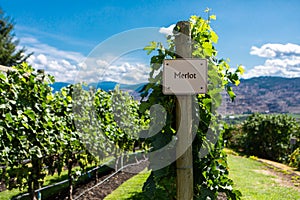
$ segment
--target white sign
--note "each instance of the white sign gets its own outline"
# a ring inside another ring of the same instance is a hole
[[[197,94],[203,94],[207,92],[207,59],[194,59],[182,59],[164,60],[163,67],[163,93],[167,95],[172,94],[180,95]]]

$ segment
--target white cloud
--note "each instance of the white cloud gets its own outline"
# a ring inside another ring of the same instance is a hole
[[[78,70],[82,65],[80,63],[86,58],[81,53],[70,51],[65,51],[61,50],[49,45],[42,43],[35,38],[31,37],[20,38],[20,46],[26,46],[27,52],[33,52],[34,54],[29,57],[27,62],[37,69],[44,69],[46,73],[50,74],[54,76],[56,81],[63,82],[73,82],[76,77]]]
[[[125,84],[135,84],[145,82],[147,82],[150,70],[149,65],[144,64],[141,60],[139,61],[130,57],[126,57],[126,53],[119,58],[113,55],[99,55],[96,59],[91,56],[86,57],[78,52],[61,50],[57,48],[41,42],[33,37],[26,37],[24,38],[20,38],[20,46],[25,46],[28,52],[34,52],[34,54],[29,57],[27,62],[37,69],[44,69],[46,73],[53,75],[57,82],[67,82],[71,83],[76,82],[85,82],[87,83],[103,81],[114,81]]]
[[[242,78],[248,78],[262,76],[279,76],[291,78],[296,77],[300,77],[300,45],[288,43],[289,44],[267,44],[260,46],[262,47],[258,47],[252,46],[250,53],[251,55],[255,55],[266,58],[266,60],[263,65],[254,66],[253,68],[248,70],[246,68],[246,73]]]
[[[92,53],[87,57],[82,65],[78,74],[77,73],[76,82],[84,82],[88,83],[95,82],[108,81],[112,81],[124,84],[135,84],[147,82],[149,77],[150,67],[144,60],[139,58],[138,55],[133,54],[133,55],[128,54],[118,55],[113,55],[111,51],[105,54],[99,53],[95,51],[97,53]]]
[[[270,43],[266,44],[262,45],[264,46],[258,47],[255,46],[251,47],[250,55],[256,55],[260,57],[269,58],[280,57],[287,56],[296,55],[300,56],[300,46],[296,44],[286,43],[288,44],[273,44]]]
[[[136,84],[140,83],[147,82],[150,70],[150,68],[148,65],[140,63],[129,63],[129,62],[105,64],[106,62],[107,61],[103,61],[97,60],[97,63],[101,63],[102,64],[95,67],[95,65],[87,65],[87,69],[86,67],[85,70],[81,70],[79,73],[78,78],[80,81],[89,82],[112,81],[124,84]]]
[[[47,65],[47,57],[43,54],[39,54],[36,58],[36,59],[39,63],[43,65]]]
[[[174,24],[173,24],[168,27],[163,27],[159,29],[159,32],[166,35],[173,35],[173,30],[176,25]]]
[[[98,59],[96,62],[99,67],[106,67],[110,64],[108,62],[104,60]]]
[[[276,55],[276,54],[273,50],[266,48],[259,48],[254,46],[252,47],[251,48],[250,54],[252,55],[256,55],[260,57],[267,57],[265,58],[275,57]]]

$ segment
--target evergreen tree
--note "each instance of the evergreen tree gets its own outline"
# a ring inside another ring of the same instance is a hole
[[[27,55],[25,55],[25,51],[26,51],[24,47],[20,49],[17,48],[19,41],[14,38],[15,36],[13,32],[14,25],[11,18],[6,16],[1,8],[0,9],[0,65],[9,66],[9,67],[14,65],[19,64],[26,60],[32,53]]]

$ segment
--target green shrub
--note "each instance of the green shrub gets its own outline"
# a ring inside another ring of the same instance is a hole
[[[226,147],[233,149],[237,151],[240,151],[242,146],[241,143],[243,137],[243,133],[242,128],[240,124],[234,125],[225,124],[224,127],[224,131],[223,136],[224,142]]]
[[[297,168],[299,171],[300,169],[300,147],[296,149],[295,150],[290,156],[289,159],[289,166]]]
[[[244,152],[248,155],[254,155],[259,157],[282,162],[287,162],[291,147],[290,143],[290,139],[293,135],[293,137],[299,138],[299,126],[294,118],[287,115],[274,115],[252,114],[242,125],[242,129],[244,133],[242,140],[242,145]]]

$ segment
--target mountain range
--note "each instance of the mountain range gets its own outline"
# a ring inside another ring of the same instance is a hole
[[[132,85],[126,84],[120,84],[116,82],[108,81],[102,81],[104,82],[92,83],[91,83],[86,86],[87,88],[92,87],[97,89],[101,89],[100,88],[105,91],[107,91],[114,90],[114,89],[118,84],[120,85],[120,89],[125,90],[131,90],[140,91],[145,84],[146,83],[141,83]],[[53,93],[54,92],[60,91],[60,89],[69,85],[70,85],[70,83],[62,82],[56,82],[50,85],[53,89]]]
[[[83,87],[86,89],[87,89],[91,87],[98,89],[103,89],[101,90],[107,91],[114,90],[115,86],[119,84],[121,90],[126,91],[136,99],[139,99],[141,89],[142,89],[145,84],[146,83],[132,84],[134,85],[124,84],[120,84],[116,82],[108,81],[102,81],[104,82],[92,83],[91,83],[86,86]],[[60,91],[60,89],[69,85],[70,85],[70,83],[62,82],[56,82],[50,85],[53,89],[53,91],[54,93]]]
[[[224,100],[220,109],[221,113],[232,114],[248,114],[257,112],[262,113],[300,113],[300,78],[267,77],[255,77],[257,78],[246,79],[242,79],[240,85],[232,88],[235,93],[237,98],[232,102],[226,94],[223,94],[223,100]]]
[[[233,90],[237,96],[233,102],[229,98],[227,94],[223,93],[223,100],[219,109],[218,109],[221,114],[247,114],[256,112],[265,113],[295,113],[300,114],[300,78],[267,77],[255,77],[257,78],[246,79],[242,79],[239,86],[233,86]],[[139,99],[139,92],[146,83],[142,83],[134,85],[120,84],[120,89],[127,91],[136,99]],[[93,83],[88,85],[96,88],[100,88],[106,91],[113,90],[118,83],[114,82],[100,82],[98,83]],[[59,91],[63,87],[69,85],[69,83],[57,82],[51,85],[55,91]]]

